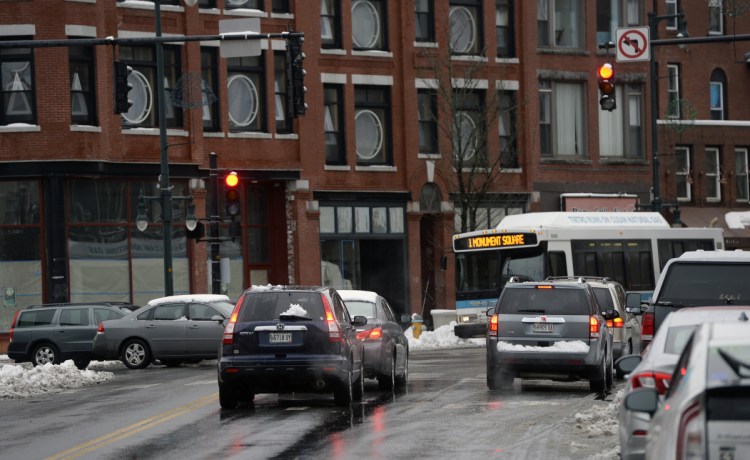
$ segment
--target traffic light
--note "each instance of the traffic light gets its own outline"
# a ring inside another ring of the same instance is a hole
[[[128,80],[133,69],[124,62],[114,61],[114,113],[116,114],[127,113],[133,104],[133,101],[129,99],[128,95],[133,86]]]
[[[233,218],[240,214],[241,208],[239,187],[239,179],[238,174],[234,171],[230,171],[225,178],[225,208],[227,217]]]
[[[305,54],[302,50],[302,45],[304,38],[301,34],[295,33],[295,35],[289,35],[287,39],[287,50],[286,52],[287,60],[288,104],[287,111],[291,118],[295,118],[305,114],[307,107],[305,100],[305,94],[307,90],[304,84],[304,80],[306,73],[303,67],[303,62],[305,58]]]
[[[615,79],[613,66],[609,63],[605,63],[598,68],[598,85],[600,92],[600,98],[599,103],[602,110],[613,111],[616,107],[616,97]]]

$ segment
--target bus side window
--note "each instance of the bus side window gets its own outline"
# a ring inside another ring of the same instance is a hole
[[[548,276],[567,276],[565,253],[561,251],[548,251],[548,261],[549,271]]]

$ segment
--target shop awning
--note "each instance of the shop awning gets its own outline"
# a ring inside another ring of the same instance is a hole
[[[723,233],[725,241],[726,249],[750,249],[750,209],[718,207],[684,207],[680,206],[680,219],[683,225],[689,227],[711,227],[723,229]]]

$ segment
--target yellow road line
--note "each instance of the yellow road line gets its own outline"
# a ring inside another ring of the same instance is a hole
[[[213,403],[217,400],[218,392],[155,416],[136,423],[91,440],[47,458],[46,460],[68,460],[77,458],[120,440],[124,439],[152,427]]]

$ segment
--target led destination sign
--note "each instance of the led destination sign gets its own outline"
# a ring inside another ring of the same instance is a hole
[[[465,237],[454,240],[454,251],[464,251],[512,247],[525,246],[532,246],[537,244],[537,235],[533,233],[511,233],[507,234],[494,234]]]

